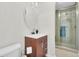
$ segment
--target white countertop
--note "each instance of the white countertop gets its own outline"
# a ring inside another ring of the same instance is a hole
[[[25,36],[28,37],[29,37],[37,39],[43,36],[46,36],[46,34],[29,34]]]

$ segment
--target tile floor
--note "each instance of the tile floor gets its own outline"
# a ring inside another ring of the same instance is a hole
[[[64,49],[58,48],[56,48],[56,57],[78,57],[78,53],[70,51]]]

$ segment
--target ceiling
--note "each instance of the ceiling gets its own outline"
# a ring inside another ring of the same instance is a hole
[[[74,5],[76,3],[74,2],[56,2],[56,10],[62,10],[69,7],[70,6]]]

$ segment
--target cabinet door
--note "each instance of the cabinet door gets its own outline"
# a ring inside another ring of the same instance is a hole
[[[32,38],[26,37],[25,40],[25,54],[29,57],[35,57],[36,55],[36,40]],[[32,47],[32,53],[28,54],[27,53],[26,47],[27,48],[28,47]]]
[[[36,43],[38,44],[36,46],[37,48],[36,51],[37,49],[36,54],[39,58],[40,57],[44,56],[43,44],[42,40],[40,39],[38,39]]]

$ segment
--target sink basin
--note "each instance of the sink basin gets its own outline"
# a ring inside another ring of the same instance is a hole
[[[46,36],[46,34],[28,34],[30,35],[26,35],[26,37],[29,37],[37,39],[41,37]]]

